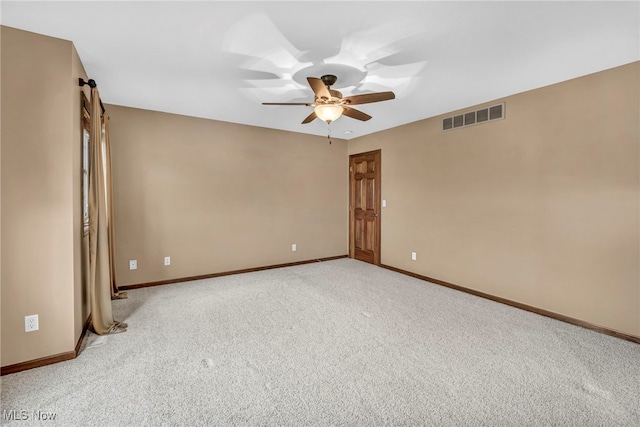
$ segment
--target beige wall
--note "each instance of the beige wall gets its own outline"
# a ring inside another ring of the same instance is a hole
[[[1,234],[1,310],[1,362],[3,366],[72,351],[78,338],[76,299],[82,290],[76,285],[78,277],[78,261],[76,228],[79,191],[74,173],[79,158],[80,134],[75,117],[79,114],[77,77],[83,73],[76,54],[70,42],[1,26],[1,151]],[[24,315],[39,314],[40,331],[24,333]]]
[[[330,146],[325,138],[150,111],[107,105],[111,120],[112,161],[113,165],[117,274],[119,285],[144,283],[348,254],[347,198],[348,194],[348,161],[346,141],[335,139]],[[127,262],[132,259],[137,259],[138,269],[130,272]],[[163,266],[164,256],[171,256],[171,266]],[[297,244],[297,252],[290,251],[292,243]]]
[[[349,154],[382,148],[382,197],[389,204],[382,211],[382,263],[551,311],[631,334],[640,335],[639,167],[640,67],[638,62],[503,99],[506,104],[506,119],[446,132],[440,130],[442,116],[414,123],[349,141]],[[417,261],[411,261],[411,251],[417,251]]]

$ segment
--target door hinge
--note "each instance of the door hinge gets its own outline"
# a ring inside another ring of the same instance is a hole
[[[353,169],[350,165],[349,170],[350,173],[353,172]]]

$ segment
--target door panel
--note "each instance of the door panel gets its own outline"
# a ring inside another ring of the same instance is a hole
[[[365,228],[364,227],[364,222],[361,218],[355,220],[355,248],[359,249],[363,249],[363,240],[364,242],[363,236]]]
[[[362,188],[362,184],[363,184],[362,180],[359,180],[355,182],[355,199],[354,208],[357,209],[361,209],[359,210],[365,209],[365,206],[363,201],[363,197],[366,197]]]
[[[366,246],[364,249],[365,251],[372,252],[376,250],[375,239],[376,235],[375,230],[375,224],[373,220],[367,220],[365,229],[367,234],[366,239],[365,237]]]
[[[367,198],[366,200],[365,209],[368,211],[375,211],[375,207],[374,205],[375,201],[375,197],[370,197],[370,195],[374,194],[375,188],[375,180],[366,178],[363,179],[365,187],[364,193],[365,193]]]
[[[377,151],[350,156],[350,256],[359,260],[375,264],[380,264],[380,180],[381,151]]]

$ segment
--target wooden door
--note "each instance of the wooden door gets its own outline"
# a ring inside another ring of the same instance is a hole
[[[349,241],[350,257],[363,261],[378,265],[380,264],[380,209],[381,150],[374,151],[350,156],[350,236]]]

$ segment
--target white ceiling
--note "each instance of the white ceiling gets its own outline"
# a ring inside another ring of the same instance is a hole
[[[357,107],[374,117],[365,123],[344,116],[330,125],[332,136],[349,139],[639,60],[640,56],[640,2],[480,2],[377,1],[179,2],[59,2],[1,1],[0,18],[1,24],[73,41],[90,78],[96,79],[104,103],[149,109],[251,125],[326,136],[328,126],[319,120],[303,125],[299,123],[312,111],[310,106],[262,106],[261,102],[313,102],[313,93],[306,82],[306,76],[337,75],[339,80],[333,87],[346,95],[393,90],[397,99]]]

